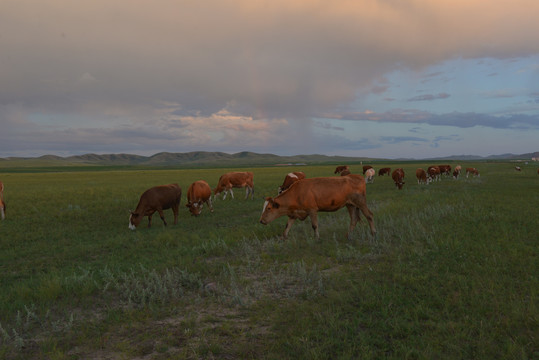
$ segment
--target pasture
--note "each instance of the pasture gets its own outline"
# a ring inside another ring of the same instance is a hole
[[[537,294],[539,290],[539,176],[533,163],[516,173],[511,163],[461,163],[480,169],[481,177],[446,178],[428,185],[417,185],[415,170],[429,163],[372,164],[376,167],[402,167],[406,172],[404,190],[397,190],[390,176],[377,177],[367,187],[367,202],[374,215],[378,236],[372,239],[364,217],[349,242],[345,237],[349,221],[347,210],[319,214],[320,239],[315,241],[309,220],[294,223],[287,240],[279,239],[287,220],[281,217],[267,226],[258,223],[265,196],[275,196],[287,172],[301,169],[308,177],[332,176],[336,165],[237,169],[88,169],[84,171],[30,172],[0,169],[0,180],[5,183],[6,219],[0,223],[0,359],[118,359],[123,358],[156,359],[242,358],[253,359],[495,359],[530,359],[539,357]],[[213,214],[205,208],[200,217],[192,217],[185,206],[188,185],[202,178],[214,188],[220,175],[229,170],[248,170],[254,172],[255,200],[245,200],[242,189],[234,189],[235,199],[215,200]],[[129,210],[133,210],[143,191],[152,186],[178,182],[183,192],[178,225],[172,225],[172,211],[166,210],[167,228],[155,213],[150,230],[145,218],[135,232],[128,229]],[[361,173],[361,165],[351,165],[351,173]]]

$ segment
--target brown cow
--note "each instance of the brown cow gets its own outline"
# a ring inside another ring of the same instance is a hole
[[[378,173],[378,176],[382,176],[386,174],[389,176],[391,175],[391,168],[385,167],[387,168],[381,168]]]
[[[449,165],[438,165],[438,166],[440,169],[440,174],[449,175],[451,175],[451,166]]]
[[[337,166],[334,172],[334,174],[336,174],[340,173],[345,170],[349,170],[349,166],[347,165],[343,165],[345,166]]]
[[[474,176],[480,176],[479,173],[479,171],[475,168],[466,168],[466,175],[467,179],[470,173],[471,174]]]
[[[252,200],[254,196],[254,182],[253,180],[254,176],[252,172],[229,172],[221,175],[217,186],[214,190],[214,196],[217,197],[220,193],[224,191],[223,200],[226,199],[227,193],[230,193],[232,198],[234,198],[232,188],[246,188],[246,193],[245,200],[251,195]]]
[[[460,170],[459,172],[456,168],[453,172],[453,177],[454,179],[458,179],[459,174],[460,176]]]
[[[342,176],[346,176],[352,174],[350,173],[352,172],[347,169],[343,170],[340,174]]]
[[[289,173],[286,175],[282,185],[280,186],[278,190],[278,194],[279,194],[288,189],[293,183],[297,181],[305,178],[305,174],[303,172],[299,171],[297,172],[293,172]]]
[[[204,202],[209,206],[211,212],[213,212],[213,209],[211,197],[211,189],[209,185],[206,181],[202,180],[198,180],[191,184],[188,189],[187,194],[187,201],[186,207],[188,208],[192,215],[197,216],[201,214]]]
[[[362,167],[364,176],[367,170],[372,168],[373,167],[369,165],[365,165]]]
[[[129,228],[134,231],[140,223],[144,216],[148,216],[148,227],[151,227],[151,218],[155,211],[158,212],[165,226],[167,225],[164,217],[163,210],[172,209],[174,216],[174,224],[177,224],[178,210],[180,204],[182,191],[178,184],[167,184],[153,187],[145,191],[141,196],[138,204],[134,212],[131,212],[129,220]]]
[[[3,190],[4,192],[4,185],[0,180],[0,214],[1,220],[5,220],[6,206],[4,199]]]
[[[437,166],[429,166],[427,170],[427,173],[431,180],[429,181],[435,181],[441,180],[441,171],[439,167]]]
[[[373,183],[374,181],[374,177],[376,173],[374,168],[371,168],[366,170],[365,175],[366,183]]]
[[[429,183],[430,178],[427,177],[427,174],[424,169],[420,168],[419,167],[416,171],[416,176],[418,183],[419,184],[423,183],[428,185]]]
[[[405,174],[402,168],[397,168],[399,169],[395,169],[392,173],[392,179],[394,180],[395,184],[399,190],[401,190],[403,185],[405,184],[404,179]]]
[[[368,208],[366,202],[366,185],[363,177],[359,175],[350,175],[341,177],[327,177],[304,179],[295,183],[286,191],[274,198],[268,197],[264,205],[262,214],[259,222],[265,225],[282,216],[288,216],[288,221],[282,237],[287,237],[291,227],[296,219],[304,220],[309,216],[316,239],[319,237],[317,212],[330,212],[338,210],[346,206],[350,216],[350,223],[347,235],[350,240],[352,230],[360,219],[360,210],[368,220],[373,237],[376,233],[372,213]]]

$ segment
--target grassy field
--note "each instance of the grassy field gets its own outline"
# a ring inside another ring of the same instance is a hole
[[[150,230],[144,220],[135,232],[128,229],[129,210],[134,209],[142,192],[153,185],[177,182],[185,192],[192,181],[204,178],[213,188],[224,169],[169,169],[155,170],[99,168],[93,171],[26,172],[0,168],[0,179],[6,186],[7,219],[0,223],[0,358],[15,359],[236,359],[539,359],[539,335],[537,299],[539,288],[539,178],[536,165],[523,165],[523,172],[516,173],[511,163],[461,163],[479,168],[480,178],[445,179],[427,186],[416,184],[415,169],[429,164],[406,163],[382,165],[405,168],[405,189],[398,191],[389,177],[378,177],[367,188],[368,205],[374,213],[378,236],[372,239],[365,221],[359,224],[349,242],[345,237],[349,221],[347,210],[319,214],[320,240],[315,240],[309,221],[295,223],[286,242],[280,239],[287,218],[280,218],[266,227],[258,223],[265,196],[274,196],[286,173],[297,169],[273,167],[249,168],[255,175],[255,200],[245,200],[243,191],[235,191],[235,199],[215,200],[213,214],[205,209],[200,217],[191,217],[182,200],[178,225],[172,225],[172,211],[165,212],[169,226],[165,228],[156,213]],[[303,166],[306,176],[333,176],[334,166]],[[359,174],[360,165],[352,165],[351,171]]]

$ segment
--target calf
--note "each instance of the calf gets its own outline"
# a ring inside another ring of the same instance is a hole
[[[389,176],[391,175],[391,168],[385,167],[387,168],[381,168],[378,173],[378,176],[382,176],[386,174]]]
[[[4,220],[5,218],[6,208],[6,204],[4,200],[4,196],[3,193],[4,189],[4,185],[0,180],[0,216],[1,220]]]
[[[429,166],[427,170],[428,176],[430,177],[430,181],[435,181],[441,180],[441,171],[439,167],[437,166]]]
[[[177,224],[178,210],[181,199],[182,191],[178,184],[169,184],[167,185],[162,185],[150,188],[143,193],[135,210],[131,214],[129,220],[129,228],[134,231],[140,223],[144,216],[148,216],[148,227],[151,227],[151,219],[156,210],[159,214],[165,226],[167,225],[164,217],[163,210],[172,209],[174,216],[174,224]]]
[[[352,230],[360,219],[360,210],[369,222],[372,236],[376,234],[372,213],[368,208],[366,202],[366,185],[363,176],[351,174],[347,176],[314,178],[304,179],[295,183],[286,191],[274,198],[268,197],[265,202],[259,222],[265,225],[282,216],[288,216],[288,221],[282,237],[287,237],[291,227],[296,219],[304,220],[309,216],[316,239],[319,237],[317,212],[330,212],[338,210],[346,205],[351,219],[347,236],[350,240]]]
[[[345,166],[337,166],[334,172],[334,174],[337,174],[343,172],[345,170],[349,170],[349,166],[347,165],[343,165]]]
[[[203,180],[198,180],[191,184],[188,189],[187,194],[187,202],[186,206],[189,210],[193,216],[197,216],[201,214],[204,202],[209,206],[210,212],[213,212],[213,208],[211,198],[211,189],[207,182]]]
[[[245,200],[251,195],[252,200],[254,196],[254,176],[252,172],[230,172],[222,175],[219,180],[217,186],[213,191],[216,198],[220,193],[224,191],[223,201],[226,197],[227,193],[230,193],[232,198],[234,198],[232,188],[246,188],[246,193]]]
[[[392,178],[394,181],[396,186],[400,191],[405,183],[403,180],[405,175],[404,176],[404,172],[402,168],[397,168],[399,169],[395,169],[392,173]]]
[[[418,183],[419,184],[423,183],[425,184],[429,184],[429,180],[430,180],[427,176],[427,174],[424,169],[420,168],[419,167],[416,171],[416,176]]]
[[[373,183],[374,181],[374,177],[376,173],[375,170],[376,169],[370,168],[365,171],[365,175],[366,183]]]
[[[479,173],[479,171],[475,168],[466,168],[466,175],[467,179],[470,173],[471,174],[474,176],[480,176]]]
[[[299,171],[300,172],[293,172],[289,173],[286,175],[282,185],[280,186],[278,190],[278,194],[279,194],[288,189],[293,183],[297,181],[305,178],[305,174],[303,172]]]

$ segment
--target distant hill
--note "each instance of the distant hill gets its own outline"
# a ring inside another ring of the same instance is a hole
[[[53,155],[46,155],[39,157],[16,157],[0,158],[2,166],[9,166],[9,163],[16,163],[21,166],[84,166],[88,165],[111,166],[170,166],[203,167],[259,166],[312,164],[335,164],[339,163],[346,164],[374,161],[397,161],[404,160],[411,161],[415,159],[400,159],[394,160],[375,158],[358,157],[330,156],[317,154],[288,156],[280,156],[272,154],[263,154],[245,151],[233,154],[229,154],[221,152],[213,152],[195,151],[197,152],[178,153],[162,152],[149,156],[126,154],[88,154],[65,157]],[[521,155],[510,154],[494,155],[485,157],[470,155],[457,155],[419,160],[473,161],[478,160],[509,160],[539,158],[539,152],[520,154]]]

